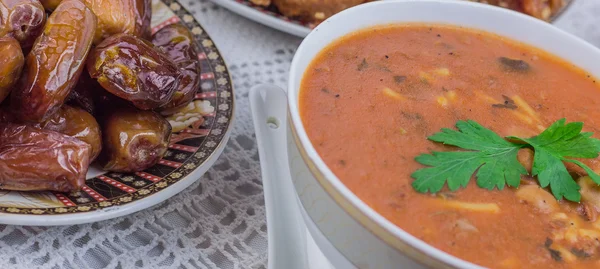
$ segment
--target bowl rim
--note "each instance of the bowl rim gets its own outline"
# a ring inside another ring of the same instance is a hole
[[[305,55],[310,42],[315,38],[316,32],[326,32],[330,21],[343,20],[349,20],[363,9],[374,8],[378,6],[383,9],[387,6],[423,3],[438,3],[446,5],[461,6],[461,8],[498,13],[505,18],[515,19],[528,24],[532,27],[543,29],[558,39],[563,38],[572,45],[576,45],[587,51],[593,51],[600,60],[600,50],[587,42],[546,22],[518,12],[485,4],[465,1],[443,0],[390,0],[372,2],[349,8],[329,18],[314,29],[301,43],[294,56],[290,68],[288,84],[288,118],[292,136],[303,160],[317,181],[329,196],[347,213],[356,221],[375,236],[400,252],[421,263],[436,268],[483,268],[483,267],[461,259],[436,248],[410,234],[384,217],[379,213],[370,207],[340,181],[322,159],[316,151],[307,135],[300,116],[297,84],[302,80],[305,70],[300,70],[299,63]],[[556,55],[570,62],[577,62],[564,56]],[[504,36],[504,34],[484,29],[484,31]],[[510,36],[510,39],[525,43],[530,43]],[[478,29],[477,25],[469,25],[464,27]],[[532,46],[546,51],[550,50],[531,44]],[[356,31],[351,31],[340,35],[344,36]],[[329,45],[340,37],[331,39]],[[361,28],[369,28],[373,25],[366,25]],[[590,70],[581,66],[579,67],[584,70]],[[421,21],[413,21],[417,24]]]

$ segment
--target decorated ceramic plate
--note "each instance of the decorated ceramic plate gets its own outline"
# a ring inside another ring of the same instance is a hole
[[[272,5],[264,6],[257,5],[248,0],[211,0],[214,2],[240,15],[265,25],[296,36],[304,37],[317,25],[309,22],[305,22],[286,17],[277,10],[277,8]],[[563,0],[562,8],[555,12],[549,19],[550,21],[554,20],[564,12],[575,0]],[[469,0],[468,1],[480,2],[484,0]]]
[[[305,37],[311,31],[314,26],[300,21],[288,18],[277,11],[277,9],[271,6],[269,7],[263,7],[253,4],[247,0],[211,0],[214,2],[240,15],[265,25],[287,33],[301,37]]]
[[[222,57],[208,35],[193,17],[175,0],[153,0],[152,32],[155,32],[165,26],[174,23],[181,23],[190,28],[200,48],[198,57],[202,64],[201,84],[193,102],[168,119],[173,127],[173,132],[169,148],[162,160],[156,165],[142,172],[130,174],[107,172],[91,167],[88,173],[86,183],[81,191],[69,193],[39,192],[0,191],[0,223],[20,225],[60,225],[84,223],[98,221],[126,215],[154,205],[178,193],[200,178],[216,160],[223,150],[228,139],[234,110],[234,97],[231,79]]]

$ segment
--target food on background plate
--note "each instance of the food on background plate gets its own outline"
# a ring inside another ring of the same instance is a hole
[[[78,78],[83,70],[85,60],[89,52],[97,21],[96,17],[86,5],[79,0],[64,0],[49,17],[42,34],[35,42],[32,49],[26,57],[26,65],[21,80],[12,92],[11,102],[12,110],[20,120],[28,122],[40,122],[47,119],[59,109],[77,82]]]
[[[516,11],[544,20],[548,20],[559,12],[564,8],[569,0],[467,0],[469,1],[476,2],[493,5],[510,9]]]
[[[491,268],[594,268],[600,266],[600,175],[600,139],[600,82],[590,74],[544,51],[487,32],[443,25],[406,24],[370,28],[345,36],[325,48],[313,61],[305,72],[300,89],[300,113],[307,133],[316,150],[336,176],[364,202],[399,227],[431,245],[460,258]]]
[[[277,7],[280,12],[286,16],[313,23],[319,23],[323,21],[327,18],[343,10],[363,3],[370,2],[369,0],[332,0],[328,1],[314,0],[272,0],[273,5]]]
[[[248,0],[256,6],[268,7],[273,6],[284,16],[302,21],[315,26],[331,16],[346,9],[363,3],[375,1],[377,0],[335,0],[331,1],[309,0]],[[568,2],[574,0],[465,0],[467,1],[483,3],[510,9],[516,11],[547,21],[557,14],[566,6]]]
[[[104,89],[117,96],[133,103],[137,108],[145,110],[155,109],[167,104],[172,98],[178,87],[181,76],[181,71],[169,57],[161,51],[157,49],[149,42],[128,34],[119,34],[107,38],[91,51],[86,67],[91,77],[97,80]]]
[[[41,4],[36,0],[0,0],[0,12],[10,15],[0,20],[0,83],[0,189],[26,191],[49,190],[63,192],[78,191],[83,187],[89,166],[95,161],[107,171],[124,172],[140,172],[158,163],[166,151],[170,142],[172,128],[169,122],[155,110],[167,115],[180,113],[191,104],[200,82],[200,66],[195,40],[191,33],[182,24],[168,25],[154,39],[159,47],[155,47],[151,42],[150,25],[150,0],[79,0],[43,1],[44,8],[51,12],[47,20]],[[40,9],[43,16],[36,16]]]

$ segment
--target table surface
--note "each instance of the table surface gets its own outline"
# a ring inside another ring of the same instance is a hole
[[[271,83],[284,87],[292,57],[301,39],[266,27],[236,15],[206,0],[183,0],[182,4],[191,12],[213,38],[229,66],[235,86],[237,102],[236,120],[230,141],[221,157],[203,178],[178,195],[156,206],[128,216],[91,224],[56,227],[31,227],[0,225],[0,268],[253,268],[266,268],[267,254],[267,231],[258,155],[248,100],[248,89],[259,83]],[[600,0],[576,0],[574,4],[555,24],[559,27],[580,37],[600,47]]]

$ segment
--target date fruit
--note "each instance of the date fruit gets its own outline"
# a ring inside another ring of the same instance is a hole
[[[81,75],[78,82],[67,98],[67,103],[71,105],[77,106],[85,110],[90,114],[95,115],[97,105],[95,100],[99,98],[99,95],[104,94],[109,95],[97,82],[89,76],[88,72],[84,71]]]
[[[169,144],[171,133],[171,127],[168,121],[155,112],[139,110],[129,106],[123,108],[115,109],[102,117],[101,121],[103,136],[103,151],[98,159],[104,170],[119,172],[135,172],[142,171],[156,164],[163,156],[166,151]]]
[[[0,189],[29,191],[38,190],[51,190],[63,192],[78,190],[84,185],[87,171],[89,166],[90,146],[78,139],[53,131],[39,129],[26,125],[7,123],[0,123]]]
[[[177,91],[175,92],[171,101],[158,109],[162,115],[169,115],[173,114],[190,103],[193,99],[200,84],[200,64],[194,38],[190,31],[183,24],[170,24],[159,30],[153,35],[152,42],[155,46],[163,51],[180,69],[182,76]]]
[[[40,0],[41,3],[46,10],[50,12],[54,11],[62,1],[63,0]]]
[[[151,20],[151,0],[82,0],[94,13],[97,16],[98,22],[93,43],[98,44],[104,39],[112,35],[122,33],[127,33],[144,38],[149,39],[151,35],[151,30],[150,26]],[[55,10],[62,0],[40,0],[44,8],[49,11]]]
[[[48,118],[59,109],[77,82],[83,68],[86,57],[90,49],[96,25],[96,18],[92,11],[80,0],[66,0],[61,2],[57,8],[50,16],[42,34],[36,41],[31,51],[27,56],[25,70],[18,87],[13,90],[11,102],[13,109],[21,120],[32,122],[40,122]]]
[[[83,109],[70,106],[64,105],[60,110],[47,120],[41,123],[36,125],[36,127],[61,133],[78,139],[90,145],[91,146],[90,155],[90,162],[94,160],[100,153],[102,146],[102,138],[100,128],[95,118]]]
[[[19,80],[24,63],[24,57],[20,45],[14,38],[8,37],[2,37],[0,40],[0,104],[6,98],[17,81]]]
[[[7,108],[7,107],[3,105],[1,106],[0,107],[0,124],[3,123],[15,122],[14,121],[14,117]]]
[[[144,110],[154,109],[164,105],[170,101],[179,84],[181,74],[179,69],[165,54],[158,50],[150,43],[131,35],[125,34],[117,34],[106,39],[92,50],[88,58],[87,67],[90,76],[96,79],[101,86],[109,92],[123,99],[130,101],[138,108]]]
[[[42,5],[38,0],[0,0],[0,36],[9,36],[14,38],[19,41],[20,45],[25,49],[29,49],[36,39],[41,34],[46,21],[46,14]]]
[[[152,36],[152,43],[163,51],[174,63],[179,63],[191,60],[198,60],[198,55],[194,37],[187,27],[179,23],[175,23],[163,27]]]
[[[152,13],[151,6],[151,0],[84,0],[96,15],[98,19],[98,24],[95,35],[94,44],[96,45],[103,41],[104,39],[116,34],[124,33],[147,39],[151,37],[151,30],[150,26]]]

